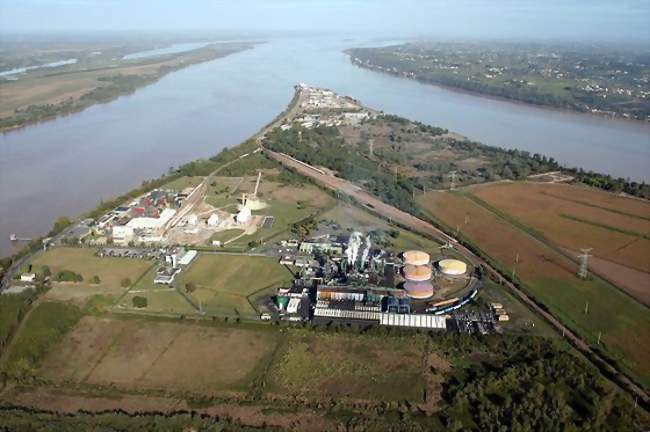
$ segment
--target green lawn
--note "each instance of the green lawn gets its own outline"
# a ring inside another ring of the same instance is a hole
[[[291,273],[274,258],[227,255],[212,255],[206,254],[199,257],[188,270],[181,275],[180,286],[184,287],[189,283],[195,284],[196,290],[191,294],[197,303],[201,303],[206,313],[227,314],[256,315],[256,312],[248,300],[249,296],[266,289],[270,291],[282,285],[289,285],[293,279]]]
[[[53,287],[47,294],[48,298],[63,300],[83,301],[88,298],[95,295],[107,295],[116,298],[125,290],[120,283],[123,279],[127,278],[134,282],[153,264],[149,260],[112,257],[95,257],[96,249],[92,248],[78,248],[54,247],[44,253],[40,253],[32,262],[34,271],[41,271],[42,266],[48,266],[53,276],[60,271],[67,270],[83,275],[83,281],[79,283],[53,283]],[[100,284],[92,284],[91,279],[96,275],[100,278]]]
[[[243,232],[243,230],[237,229],[230,229],[216,233],[210,238],[210,242],[215,241],[221,241],[222,243],[231,239],[239,235]]]
[[[116,310],[121,310],[130,309],[138,311],[162,313],[183,314],[187,314],[196,313],[195,309],[182,294],[178,292],[176,288],[165,285],[155,284],[153,281],[157,270],[157,266],[152,266],[140,279],[135,282],[125,295],[118,300],[115,305]],[[135,296],[145,297],[148,303],[146,308],[138,308],[134,307],[132,300]]]
[[[68,304],[56,302],[43,302],[33,309],[20,332],[11,345],[9,354],[3,368],[11,376],[19,380],[23,380],[34,375],[40,363],[51,348],[59,342],[65,334],[69,330],[78,322],[82,315],[81,310],[75,306]]]
[[[191,187],[193,188],[197,186],[203,181],[204,177],[200,176],[185,176],[174,180],[162,186],[161,189],[170,189],[179,192],[187,188]]]
[[[10,294],[0,295],[0,348],[6,342],[11,334],[18,326],[19,316],[27,310],[27,299],[33,295],[31,292],[25,292],[18,294]]]

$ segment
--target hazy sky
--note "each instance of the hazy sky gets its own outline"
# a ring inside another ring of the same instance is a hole
[[[597,40],[640,40],[650,44],[650,0],[354,0],[71,0],[0,0],[0,28],[4,31],[26,31],[133,30],[150,31],[167,30],[304,31],[372,32],[387,35],[428,35],[451,38],[501,38]]]

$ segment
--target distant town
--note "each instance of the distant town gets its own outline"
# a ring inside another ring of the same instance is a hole
[[[513,44],[429,43],[420,43],[377,48],[357,48],[348,50],[352,62],[359,66],[427,82],[524,102],[621,118],[650,121],[650,66],[645,53],[607,49],[585,45],[566,46]]]

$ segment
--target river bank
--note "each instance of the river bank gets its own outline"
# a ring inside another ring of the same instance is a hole
[[[195,159],[213,156],[223,148],[240,144],[273,120],[294,94],[294,84],[303,82],[352,96],[367,106],[451,130],[485,144],[552,156],[562,164],[648,181],[650,161],[649,126],[548,110],[460,93],[354,67],[342,50],[352,46],[377,46],[382,40],[357,38],[346,40],[334,37],[288,38],[272,39],[251,49],[181,69],[110,103],[93,105],[79,113],[0,135],[0,255],[8,255],[15,251],[8,239],[11,232],[23,237],[37,237],[47,232],[55,218],[80,214],[96,206],[98,201],[110,199],[136,187],[144,180],[158,177],[170,168]]]
[[[107,103],[156,82],[169,73],[201,63],[210,61],[254,47],[253,43],[231,43],[229,44],[209,44],[190,51],[171,53],[167,55],[124,58],[123,60],[135,59],[139,61],[122,61],[118,65],[110,64],[90,69],[69,70],[54,72],[41,76],[29,76],[16,80],[1,83],[3,94],[3,103],[0,109],[0,134],[53,119],[62,116],[78,113],[96,104]]]

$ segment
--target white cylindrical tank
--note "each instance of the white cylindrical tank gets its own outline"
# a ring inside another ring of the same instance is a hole
[[[237,214],[235,218],[236,222],[242,224],[248,223],[251,219],[252,215],[250,208],[246,206],[243,206],[239,212]]]
[[[443,274],[451,276],[457,276],[465,274],[467,271],[467,264],[459,260],[453,259],[445,259],[438,262],[438,267]]]

